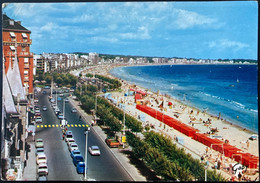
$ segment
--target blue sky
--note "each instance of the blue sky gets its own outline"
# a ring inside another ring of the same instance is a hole
[[[236,59],[240,58],[245,59],[257,59],[258,21],[258,6],[256,1],[225,1],[223,2],[115,2],[73,3],[19,3],[9,4],[3,11],[11,18],[22,21],[22,25],[31,31],[31,38],[33,42],[31,46],[31,52],[38,54],[45,52],[52,53],[92,52],[111,54],[168,57],[177,57],[211,59]]]

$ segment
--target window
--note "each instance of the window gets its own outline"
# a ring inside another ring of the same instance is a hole
[[[10,32],[10,36],[13,38],[15,38],[17,36],[13,33],[15,32]]]
[[[22,47],[22,50],[23,52],[27,50],[26,49],[25,47]]]
[[[28,75],[28,70],[24,70],[24,75]]]
[[[14,46],[10,46],[11,51],[15,51],[15,47]]]
[[[27,37],[26,33],[22,33],[22,37],[24,38],[28,38]]]
[[[28,58],[24,58],[24,63],[28,63]]]

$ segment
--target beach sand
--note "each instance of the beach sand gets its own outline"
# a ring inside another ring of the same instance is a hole
[[[168,115],[182,122],[199,130],[199,133],[206,133],[211,131],[211,128],[217,128],[218,132],[210,135],[221,136],[221,140],[228,140],[230,145],[232,145],[242,150],[246,153],[250,153],[251,154],[259,157],[259,139],[252,141],[248,140],[251,135],[255,133],[231,123],[217,117],[207,113],[199,110],[191,106],[184,105],[179,101],[161,94],[149,92],[148,96],[144,100],[148,103],[147,105],[159,111],[160,110],[159,106],[164,100],[164,109],[163,113]],[[204,154],[207,146],[197,141],[166,125],[145,113],[141,112],[140,110],[136,109],[134,101],[134,96],[125,96],[126,108],[126,112],[131,115],[137,118],[141,114],[145,116],[145,120],[151,125],[149,126],[154,126],[154,130],[163,134],[173,139],[173,141],[175,137],[182,137],[184,140],[184,146],[199,156],[200,155]],[[110,69],[124,65],[102,65],[85,70],[84,73],[93,72],[97,74],[108,76],[115,78],[109,73]],[[122,102],[124,101],[124,92],[112,92],[112,97]],[[210,150],[209,152],[212,156],[210,160],[213,164],[216,158],[221,156],[220,153],[214,150]],[[122,90],[127,91],[134,86],[123,80]],[[223,158],[223,165],[231,163],[237,163],[229,158]],[[226,172],[221,170],[222,175],[227,177],[232,175]],[[211,125],[204,125],[207,120],[210,119]],[[173,103],[172,108],[168,107],[168,102]],[[138,86],[136,86],[139,90],[145,91],[145,89]],[[251,176],[252,180],[259,175],[258,173],[252,177]],[[160,103],[158,105],[155,100],[156,100]]]

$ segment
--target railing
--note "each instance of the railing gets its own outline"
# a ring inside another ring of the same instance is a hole
[[[32,39],[23,39],[19,40],[13,39],[6,39],[8,40],[3,40],[3,43],[15,43],[22,44],[23,43],[28,44],[32,44]]]
[[[27,52],[20,52],[18,56],[33,56],[33,53]]]
[[[24,68],[29,68],[29,64],[24,64]]]

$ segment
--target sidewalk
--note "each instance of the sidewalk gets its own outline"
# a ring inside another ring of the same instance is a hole
[[[139,171],[135,166],[131,164],[128,158],[125,154],[121,153],[119,148],[110,148],[111,151],[119,162],[124,168],[132,178],[135,181],[147,181],[145,177],[139,173]],[[88,121],[89,125],[90,123],[91,122],[86,119],[89,119],[90,116],[84,112],[78,104],[80,102],[72,100],[70,96],[69,99],[70,103],[74,106],[86,122],[87,121]],[[99,136],[103,141],[105,144],[106,135],[99,126],[95,126],[91,128],[95,131],[94,132],[98,134]]]
[[[28,141],[28,143],[30,146],[30,152],[28,154],[28,158],[27,163],[24,169],[23,178],[24,181],[35,181],[36,179],[36,164],[35,147],[35,143],[32,141]]]

